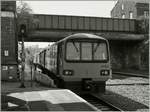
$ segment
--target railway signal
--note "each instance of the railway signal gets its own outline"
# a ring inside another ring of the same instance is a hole
[[[26,29],[26,25],[25,24],[21,24],[20,27],[20,33],[22,37],[26,37],[26,32],[27,34]]]
[[[21,76],[21,83],[20,88],[25,88],[24,81],[24,76],[25,62],[25,58],[24,45],[24,38],[26,35],[26,25],[22,24],[20,26],[20,32],[22,40],[22,51],[21,55],[22,53],[21,57],[22,63],[21,62],[22,67]]]

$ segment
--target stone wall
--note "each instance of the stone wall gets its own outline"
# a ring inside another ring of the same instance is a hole
[[[126,69],[140,69],[140,57],[141,53],[140,55],[140,50],[137,45],[133,45],[131,46],[127,46],[124,48],[125,52],[124,56],[124,60],[125,64],[124,62],[125,65],[124,65]]]
[[[119,42],[110,42],[110,47],[111,61],[112,69],[130,69],[139,70],[143,69],[148,70],[149,64],[148,66],[149,62],[149,55],[148,57],[149,44],[147,44],[143,47],[140,46],[143,45],[142,42],[138,43],[140,42],[134,43],[136,42],[131,43],[133,42],[121,42],[117,41]]]
[[[123,51],[122,53],[123,49],[122,51],[123,47],[119,45],[115,45],[115,43],[111,43],[110,46],[110,51],[111,61],[112,69],[121,69],[123,65],[122,61],[123,63]]]

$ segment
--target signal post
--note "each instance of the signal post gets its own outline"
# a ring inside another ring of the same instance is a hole
[[[20,27],[20,32],[22,40],[22,48],[21,61],[22,59],[21,64],[22,67],[21,72],[21,83],[20,88],[25,88],[24,79],[26,77],[24,77],[25,63],[25,58],[24,45],[24,38],[26,34],[26,26],[23,24],[21,24]]]

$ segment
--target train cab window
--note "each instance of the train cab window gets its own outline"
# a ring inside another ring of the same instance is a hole
[[[70,60],[80,60],[80,43],[78,42],[68,42],[67,45],[67,59]]]
[[[94,43],[94,60],[106,60],[107,58],[107,48],[106,43]]]
[[[72,42],[67,42],[66,59],[69,61],[82,61],[86,62],[93,61],[97,62],[98,61],[106,61],[108,57],[108,54],[107,43],[102,41],[97,42],[95,41],[90,42],[86,41],[82,41],[78,42],[79,41],[74,41]]]
[[[82,51],[81,58],[83,60],[92,60],[92,43],[83,43],[83,41],[81,45],[82,45],[81,49],[82,47]]]

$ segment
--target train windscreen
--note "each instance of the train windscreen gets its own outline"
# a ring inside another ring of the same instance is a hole
[[[108,52],[107,43],[105,41],[99,42],[85,42],[87,41],[83,42],[73,41],[69,41],[68,43],[67,41],[66,50],[66,59],[69,61],[104,61],[108,60]]]

